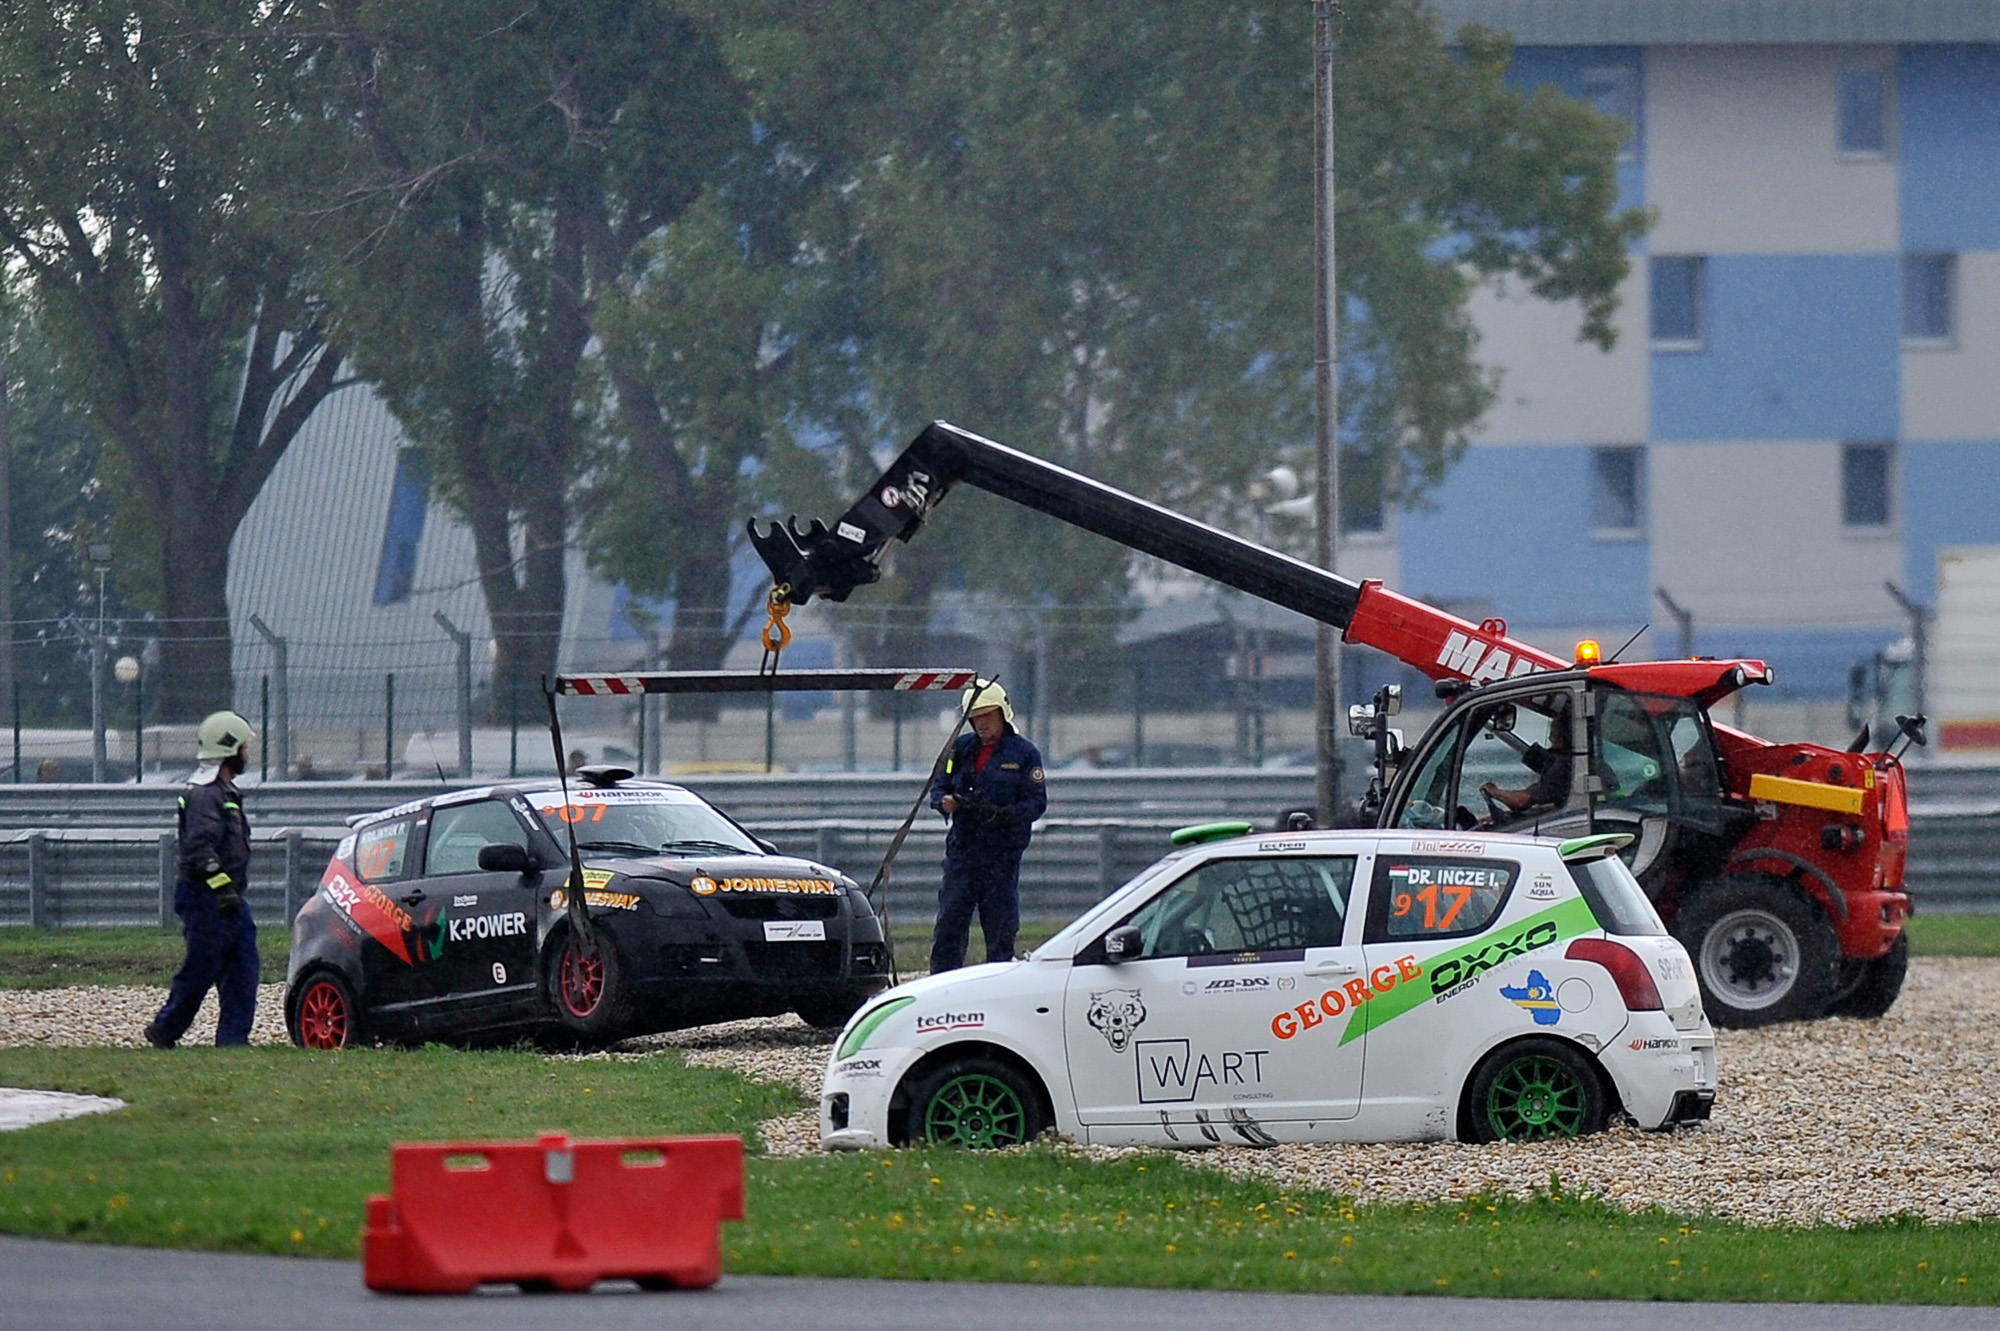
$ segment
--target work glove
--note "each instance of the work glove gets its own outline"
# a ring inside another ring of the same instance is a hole
[[[206,885],[213,894],[218,910],[225,916],[236,916],[241,910],[243,901],[239,887],[232,875],[223,870],[218,859],[210,857],[204,867]]]

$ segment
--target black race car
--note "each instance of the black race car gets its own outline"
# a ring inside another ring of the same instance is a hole
[[[795,1012],[812,1025],[835,1028],[889,982],[889,955],[879,920],[853,881],[826,866],[782,855],[690,791],[613,767],[580,770],[567,793],[552,779],[453,792],[352,819],[315,893],[293,921],[285,1014],[294,1043],[313,1049],[339,1048],[367,1039],[492,1043],[525,1037],[591,1044],[714,1021]],[[566,923],[567,839],[572,828],[584,861],[585,902],[595,928],[581,946]]]

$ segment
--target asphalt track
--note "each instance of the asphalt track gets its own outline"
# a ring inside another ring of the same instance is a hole
[[[1891,1329],[2000,1328],[2000,1309],[1754,1304],[1693,1304],[1334,1296],[727,1276],[711,1290],[655,1293],[609,1287],[585,1296],[486,1293],[464,1298],[384,1297],[365,1291],[355,1262],[185,1252],[0,1238],[0,1327],[10,1331],[132,1331],[267,1328],[271,1331],[447,1331],[459,1327],[556,1331],[569,1327],[735,1331],[758,1326],[797,1326],[829,1331],[925,1331],[975,1320],[981,1331],[1158,1331],[1160,1327],[1380,1325],[1402,1331],[1568,1331],[1615,1326],[1621,1331],[1887,1331]]]

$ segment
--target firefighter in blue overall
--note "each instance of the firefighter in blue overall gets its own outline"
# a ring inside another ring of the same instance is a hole
[[[171,1049],[187,1031],[211,987],[218,991],[220,1009],[216,1045],[247,1045],[254,1016],[259,975],[257,935],[247,899],[250,850],[248,827],[235,781],[246,769],[254,731],[239,714],[223,710],[204,719],[197,733],[198,766],[179,799],[178,826],[179,867],[175,889],[175,909],[183,923],[187,952],[164,1007],[143,1032],[146,1042],[159,1049]]]
[[[964,964],[972,915],[978,912],[988,962],[1011,961],[1019,922],[1019,867],[1035,821],[1045,812],[1047,801],[1041,755],[1032,742],[1012,729],[1013,712],[1004,689],[994,681],[976,680],[961,698],[972,733],[959,737],[932,790],[931,805],[950,819],[931,959],[932,973],[956,969]]]

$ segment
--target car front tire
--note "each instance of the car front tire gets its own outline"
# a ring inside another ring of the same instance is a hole
[[[1022,1144],[1036,1138],[1045,1127],[1036,1089],[1020,1071],[999,1059],[976,1056],[950,1060],[926,1074],[910,1092],[911,1138],[942,1146],[991,1149]]]
[[[546,994],[562,1031],[586,1043],[604,1043],[623,1037],[630,1025],[630,987],[615,940],[601,923],[582,939],[565,927],[548,950],[545,965]]]

